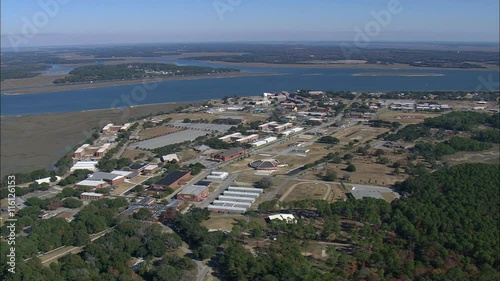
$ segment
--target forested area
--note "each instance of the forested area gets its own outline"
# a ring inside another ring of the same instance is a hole
[[[17,274],[7,274],[3,271],[4,280],[96,280],[108,281],[113,280],[137,280],[137,274],[142,276],[148,280],[191,280],[196,275],[194,262],[188,258],[178,256],[173,251],[181,245],[181,240],[176,234],[165,233],[160,225],[147,223],[132,219],[125,219],[117,224],[112,232],[88,245],[81,253],[67,255],[59,259],[58,263],[54,263],[47,267],[43,266],[38,258],[34,258],[26,262],[18,262]],[[133,258],[142,258],[143,262],[139,263],[134,273],[130,262]],[[60,224],[66,224],[66,232],[71,233],[71,227],[62,220]],[[23,248],[29,246],[29,240],[19,242],[24,244]],[[60,236],[64,237],[62,230]]]
[[[453,133],[446,133],[446,131],[455,132],[463,132],[469,135],[474,140],[467,140],[463,138],[453,138],[449,140],[450,144],[455,151],[477,151],[490,148],[490,145],[485,143],[499,143],[500,135],[500,115],[497,113],[492,115],[476,112],[467,111],[465,112],[451,112],[437,117],[425,119],[424,123],[420,124],[411,124],[402,128],[396,132],[391,134],[386,133],[378,137],[383,138],[388,141],[399,141],[412,142],[422,138],[426,138],[441,139],[447,135],[453,135]],[[426,147],[437,146],[438,151],[446,149],[450,152],[450,147],[445,147],[443,143],[433,144],[429,144],[423,143]],[[451,153],[445,153],[442,155],[453,154]]]
[[[69,72],[68,76],[54,81],[54,84],[74,83],[96,81],[124,80],[145,79],[159,77],[165,77],[184,76],[208,74],[215,73],[234,72],[240,70],[225,68],[216,68],[196,66],[178,66],[174,64],[156,63],[131,63],[129,64],[105,65],[88,65],[78,67]]]
[[[499,257],[498,200],[499,165],[463,164],[429,174],[413,177],[398,185],[399,190],[409,193],[406,197],[389,204],[382,200],[374,199],[352,200],[330,204],[325,201],[298,201],[280,206],[286,208],[301,207],[315,210],[319,216],[308,223],[300,219],[297,224],[282,223],[278,228],[278,241],[266,247],[256,247],[254,255],[233,239],[229,239],[223,246],[224,250],[218,264],[221,274],[231,280],[495,280],[498,276]],[[327,250],[329,257],[325,260],[306,259],[301,253],[309,241],[328,236],[335,232],[335,241],[352,244],[350,250],[332,247]],[[318,230],[315,224],[319,219],[324,221],[322,230]],[[356,221],[346,225],[345,221]],[[342,220],[342,229],[338,228]],[[272,225],[268,231],[274,231]]]

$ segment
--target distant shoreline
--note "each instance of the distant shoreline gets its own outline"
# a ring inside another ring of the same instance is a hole
[[[396,70],[400,69],[405,70],[438,70],[445,71],[450,70],[473,71],[499,71],[500,68],[495,66],[488,66],[484,68],[449,68],[427,67],[416,67],[404,64],[397,64],[385,65],[377,64],[351,63],[332,63],[324,64],[326,63],[306,64],[297,63],[291,64],[280,64],[258,63],[230,62],[211,60],[201,60],[202,62],[209,63],[213,63],[224,64],[232,67],[236,66],[245,67],[259,67],[282,68],[304,68],[331,69],[335,68],[362,69],[389,69]]]
[[[404,77],[436,77],[445,76],[444,74],[438,73],[400,73],[394,72],[396,73],[384,72],[368,72],[364,73],[356,73],[351,75],[353,76],[357,76],[380,77],[385,76],[389,77],[393,76]]]
[[[70,90],[87,89],[107,87],[127,85],[134,85],[143,83],[171,81],[190,80],[210,79],[233,78],[240,77],[263,76],[285,75],[285,73],[276,73],[230,72],[230,73],[211,75],[188,76],[180,77],[172,77],[156,79],[145,79],[133,80],[113,81],[88,83],[61,85],[54,85],[48,84],[40,86],[29,86],[2,90],[1,94],[8,95],[13,95],[34,94],[48,92],[65,91]]]

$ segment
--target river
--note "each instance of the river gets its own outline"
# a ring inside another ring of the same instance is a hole
[[[420,90],[424,91],[433,90],[498,90],[498,72],[490,71],[442,70],[437,69],[399,70],[375,69],[329,68],[293,68],[271,67],[237,67],[246,72],[282,73],[282,75],[189,80],[168,81],[160,82],[149,87],[134,85],[113,86],[85,89],[38,93],[34,94],[1,94],[1,115],[16,115],[67,112],[112,108],[137,105],[173,102],[186,102],[220,98],[233,95],[244,96],[260,95],[265,92],[284,91],[294,91],[298,89],[346,91],[397,91]],[[160,58],[138,58],[138,60],[146,60],[157,62],[175,62],[179,65],[197,65],[219,67],[235,67],[222,64],[185,60],[175,60]],[[396,72],[418,74],[443,74],[443,76],[352,76],[356,73],[374,73],[378,72],[387,73]],[[58,73],[70,71],[70,68],[59,68],[55,65]],[[489,84],[484,81],[496,81]],[[15,92],[14,88],[7,92]]]

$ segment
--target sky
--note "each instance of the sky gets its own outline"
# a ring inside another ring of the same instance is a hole
[[[413,41],[499,42],[499,0],[288,0],[73,0],[1,0],[1,23],[2,47],[22,47],[60,45],[181,42],[266,41],[339,41],[346,42]]]

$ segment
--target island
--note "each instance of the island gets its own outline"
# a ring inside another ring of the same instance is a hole
[[[363,73],[356,73],[351,75],[354,76],[370,76],[374,77],[385,76],[391,76],[410,77],[437,77],[444,76],[444,74],[440,73],[416,73],[386,72],[365,72]]]
[[[91,82],[96,82],[120,80],[131,80],[146,79],[193,76],[240,72],[240,69],[224,68],[217,68],[198,66],[179,66],[175,64],[159,63],[126,63],[114,65],[87,65],[78,67],[69,72],[68,76],[53,81],[54,84],[65,84]]]

